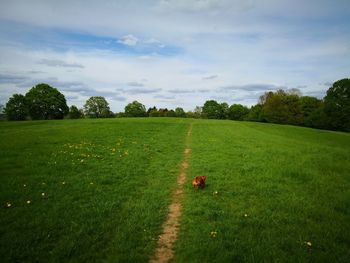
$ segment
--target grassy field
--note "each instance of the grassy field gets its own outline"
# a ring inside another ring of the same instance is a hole
[[[141,119],[121,120],[40,121],[16,123],[2,122],[0,127],[2,136],[1,143],[0,165],[1,169],[0,198],[2,206],[0,214],[0,246],[1,262],[46,262],[50,261],[63,262],[92,262],[96,261],[119,262],[134,262],[147,261],[156,244],[161,225],[165,219],[170,198],[170,191],[174,188],[182,156],[184,142],[188,125],[185,121]]]
[[[350,134],[339,133],[309,129],[298,127],[246,122],[214,121],[198,121],[193,126],[192,152],[188,174],[193,175],[206,175],[208,186],[201,192],[194,192],[189,185],[186,190],[184,206],[184,214],[180,231],[180,237],[176,245],[175,262],[348,262],[350,253]]]
[[[193,123],[190,164],[184,198],[180,232],[175,248],[174,262],[347,262],[350,256],[350,134],[316,130],[290,126],[243,122],[156,118],[122,119],[15,122],[1,122],[0,161],[0,248],[1,262],[147,262],[152,255],[165,218],[182,160],[188,128]],[[197,175],[207,175],[207,187],[199,192],[191,188],[191,178]]]

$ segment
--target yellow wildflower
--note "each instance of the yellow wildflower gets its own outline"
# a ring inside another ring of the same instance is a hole
[[[244,214],[245,217],[248,217],[248,214]]]
[[[12,204],[9,202],[7,202],[6,205],[7,207],[11,207]]]
[[[26,203],[29,204],[32,202],[29,200],[28,199]]]
[[[44,198],[45,194],[43,191],[41,194]]]
[[[217,231],[211,231],[210,233],[211,237],[214,237],[214,239],[217,235]]]
[[[308,241],[306,242],[305,242],[308,247],[311,247],[312,245],[313,244],[309,241]]]
[[[63,181],[62,184],[65,185],[65,181]]]

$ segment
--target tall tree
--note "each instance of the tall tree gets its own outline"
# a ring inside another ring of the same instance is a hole
[[[196,106],[193,112],[193,118],[199,118],[203,117],[203,107],[199,106]],[[187,113],[186,115],[188,115]]]
[[[146,109],[144,105],[137,101],[133,101],[133,102],[128,104],[125,108],[125,113],[127,117],[143,117],[147,116]]]
[[[289,94],[283,90],[279,90],[275,92],[268,92],[264,94],[264,95],[260,97],[260,102],[263,108],[262,109],[263,118],[268,122],[286,124],[302,124],[302,117],[299,96],[294,94]]]
[[[229,107],[228,115],[229,119],[234,120],[244,120],[248,114],[249,113],[249,109],[246,107],[240,104],[234,104]]]
[[[105,98],[100,96],[92,96],[94,97],[90,97],[86,102],[84,106],[84,111],[85,115],[90,117],[91,118],[105,118],[110,116],[110,110],[109,105]]]
[[[222,107],[217,101],[213,100],[209,100],[205,102],[202,108],[202,113],[205,118],[214,119],[220,119],[220,118],[222,115]]]
[[[80,111],[75,105],[72,105],[69,110],[69,118],[72,119],[78,119],[83,117],[83,113],[81,109]]]
[[[19,94],[14,94],[8,101],[4,110],[5,111],[6,117],[9,120],[25,120],[28,116],[28,107],[26,99],[23,95]]]
[[[62,119],[69,111],[64,95],[54,88],[47,84],[41,83],[32,88],[26,93],[25,97],[28,104],[29,114],[32,119]]]
[[[262,110],[262,106],[261,104],[257,104],[251,107],[247,116],[247,120],[252,121],[264,122],[266,121],[263,117]]]
[[[315,118],[315,112],[318,111],[321,106],[322,103],[323,102],[315,97],[307,96],[303,96],[301,97],[300,98],[300,104],[302,116],[302,123],[300,124],[311,127],[316,127],[313,125]]]
[[[176,117],[186,117],[186,114],[184,110],[182,109],[184,108],[178,107],[175,109]]]
[[[166,115],[166,117],[177,117],[177,116],[174,110],[173,111],[172,109],[168,111]]]
[[[219,119],[227,119],[228,117],[229,109],[229,105],[225,102],[220,104],[220,108]]]
[[[342,79],[337,81],[328,89],[327,94],[324,99],[325,107],[325,112],[329,119],[329,124],[331,129],[335,129],[339,130],[350,131],[350,79]]]

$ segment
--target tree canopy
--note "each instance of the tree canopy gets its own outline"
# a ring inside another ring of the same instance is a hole
[[[137,101],[134,101],[130,103],[125,107],[125,113],[127,117],[145,117],[146,115],[146,109],[144,105]]]
[[[180,106],[174,109],[152,107],[147,110],[143,104],[137,101],[133,101],[125,107],[125,111],[114,115],[110,110],[109,105],[105,98],[100,96],[89,97],[84,106],[84,111],[85,115],[92,118],[111,117],[177,117],[222,119],[243,120],[298,125],[316,128],[346,131],[350,131],[350,79],[346,78],[337,81],[328,89],[327,94],[323,99],[309,96],[302,96],[301,92],[297,89],[292,89],[272,91],[265,92],[259,99],[258,103],[249,108],[240,104],[234,104],[230,106],[225,102],[220,103],[214,100],[207,100],[203,106],[198,106],[192,111],[185,112]],[[25,96],[18,94],[14,94],[8,101],[4,110],[7,120],[23,120],[29,117],[32,119],[62,119],[70,111],[69,118],[79,118],[84,116],[83,112],[73,105],[69,110],[65,98],[57,89],[52,87],[47,84],[42,83],[37,85],[29,90]],[[4,116],[0,114],[0,118]]]
[[[57,89],[52,87],[47,84],[41,83],[32,88],[26,93],[25,97],[27,102],[29,114],[32,119],[63,119],[64,116],[68,114],[69,110],[64,95],[57,90]]]
[[[246,107],[240,104],[234,104],[230,106],[228,110],[228,118],[232,120],[244,120],[248,114],[249,113],[249,109]]]
[[[93,96],[88,99],[84,105],[84,114],[91,118],[105,118],[110,116],[110,110],[109,105],[105,98],[101,96]]]
[[[81,109],[80,111],[75,105],[72,105],[69,110],[69,118],[72,119],[78,119],[83,117],[83,113]]]
[[[182,109],[184,108],[179,107],[178,106],[175,110],[176,117],[186,117],[186,114],[184,110]]]
[[[327,92],[327,94],[324,99],[325,107],[325,111],[330,120],[329,122],[330,128],[342,130],[346,131],[350,131],[350,79],[342,79],[337,81],[331,86]]]
[[[4,110],[7,118],[9,120],[24,120],[27,118],[28,114],[28,107],[26,99],[23,95],[19,94],[14,94],[8,101]]]

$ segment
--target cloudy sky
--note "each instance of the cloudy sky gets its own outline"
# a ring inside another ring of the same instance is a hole
[[[13,93],[25,93],[35,84],[44,82],[59,89],[66,97],[68,104],[81,107],[90,96],[105,96],[113,111],[122,111],[128,102],[137,100],[149,107],[153,106],[173,108],[179,106],[191,111],[196,105],[202,105],[208,99],[214,99],[220,102],[237,103],[248,105],[256,104],[258,98],[264,91],[282,88],[299,88],[303,94],[322,98],[331,84],[336,80],[350,76],[350,0],[344,0],[183,0],[106,0],[102,1],[80,0],[72,1],[40,0],[0,0],[0,104],[5,104]]]

